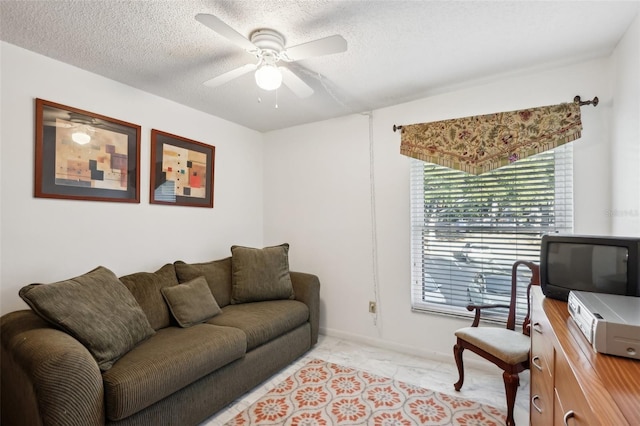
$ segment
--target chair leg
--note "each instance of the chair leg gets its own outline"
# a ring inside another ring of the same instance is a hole
[[[517,389],[519,385],[519,377],[517,373],[513,374],[506,371],[503,374],[507,403],[507,413],[506,426],[515,426],[514,416],[514,408],[516,397]]]
[[[455,390],[458,391],[460,390],[463,384],[464,380],[464,370],[463,359],[462,355],[465,348],[460,345],[455,343],[453,350],[454,352],[454,356],[459,374],[459,379],[454,385]]]

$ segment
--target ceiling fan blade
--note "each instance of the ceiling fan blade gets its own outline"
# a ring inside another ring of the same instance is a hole
[[[258,65],[254,64],[247,64],[243,66],[227,72],[204,82],[203,84],[208,87],[214,88],[222,85],[232,80],[256,69]]]
[[[43,123],[44,126],[52,127],[67,128],[71,128],[76,126],[78,126],[71,123],[66,122],[57,120],[50,121],[44,120]]]
[[[347,42],[341,35],[335,35],[305,43],[288,48],[284,51],[282,56],[285,61],[297,61],[311,57],[339,53],[343,52],[347,50]]]
[[[210,14],[197,14],[195,18],[198,21],[247,51],[256,50],[257,48],[253,43],[215,16]]]
[[[285,67],[278,67],[282,74],[283,79],[283,83],[297,96],[301,98],[305,98],[310,96],[314,93],[313,89],[309,86],[301,79],[294,73],[289,69]]]

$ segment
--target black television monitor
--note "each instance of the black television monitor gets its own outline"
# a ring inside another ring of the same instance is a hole
[[[540,257],[540,283],[545,296],[552,298],[566,301],[571,290],[605,293],[640,297],[640,238],[603,236],[559,235],[546,235],[542,237]]]

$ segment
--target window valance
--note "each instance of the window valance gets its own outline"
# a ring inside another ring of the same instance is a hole
[[[582,127],[579,101],[514,111],[467,117],[434,122],[402,126],[400,151],[403,155],[473,174],[481,174],[535,154],[549,150],[580,138]]]

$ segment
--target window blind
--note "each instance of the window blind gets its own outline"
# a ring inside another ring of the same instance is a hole
[[[412,159],[410,179],[411,205],[412,309],[468,317],[472,315],[465,307],[470,303],[509,303],[511,283],[511,266],[517,260],[539,261],[540,242],[543,234],[561,232],[570,234],[573,230],[573,168],[571,143],[551,151],[547,151],[485,174],[475,176],[456,170]],[[523,275],[519,277],[517,321],[521,322],[526,312],[526,287],[530,280],[523,267]],[[506,320],[507,309],[488,315],[489,320],[501,322]]]

